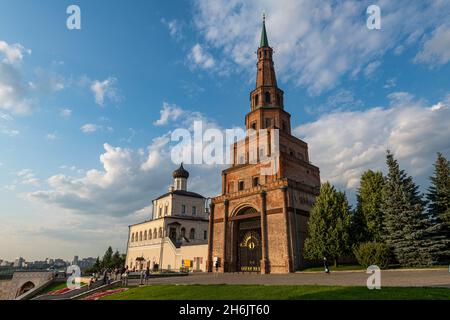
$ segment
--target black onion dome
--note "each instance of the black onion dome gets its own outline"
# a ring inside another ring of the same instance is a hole
[[[189,177],[189,172],[184,169],[183,164],[181,164],[180,168],[174,171],[173,174],[173,178],[183,178],[188,179]]]

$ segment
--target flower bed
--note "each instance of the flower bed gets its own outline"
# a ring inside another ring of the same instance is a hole
[[[127,288],[118,288],[120,289],[109,290],[98,292],[88,296],[83,299],[84,300],[97,300],[103,297],[119,293],[123,292],[129,289]]]
[[[61,289],[50,292],[49,295],[59,295],[64,294],[70,291],[71,291],[71,289],[67,287],[62,289]]]

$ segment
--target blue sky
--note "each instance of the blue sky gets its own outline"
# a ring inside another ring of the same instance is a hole
[[[128,225],[148,218],[151,199],[166,191],[174,165],[169,160],[168,134],[177,127],[189,127],[196,118],[223,129],[242,125],[249,109],[248,94],[254,88],[255,56],[260,33],[262,12],[266,11],[269,41],[274,50],[279,85],[285,92],[285,108],[291,113],[294,133],[309,143],[312,162],[321,168],[322,181],[329,180],[353,197],[360,173],[369,168],[384,170],[384,150],[391,148],[405,169],[426,189],[436,152],[450,153],[450,23],[450,3],[446,1],[378,1],[381,11],[382,30],[368,30],[366,25],[368,1],[203,1],[60,1],[12,1],[0,0],[0,240],[9,245],[0,247],[0,258],[12,259],[20,255],[34,259],[49,257],[94,256],[102,253],[107,245],[124,250]],[[211,197],[220,190],[220,167],[192,167],[191,189]],[[75,3],[81,8],[82,30],[68,30],[66,8]]]

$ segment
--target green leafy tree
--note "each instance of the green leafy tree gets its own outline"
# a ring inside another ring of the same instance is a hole
[[[362,243],[354,247],[354,253],[360,265],[366,268],[372,265],[376,265],[382,269],[386,269],[389,267],[390,257],[390,251],[387,245],[383,243],[371,242]]]
[[[352,232],[354,239],[353,243],[359,243],[369,241],[373,241],[378,242],[382,241],[383,231],[383,215],[381,211],[381,206],[383,195],[384,178],[381,172],[376,172],[368,170],[361,176],[359,189],[357,195],[357,206],[353,217]]]
[[[388,174],[384,185],[383,192],[382,211],[384,215],[384,233],[383,237],[387,244],[391,247],[396,258],[400,264],[407,266],[413,266],[428,265],[433,262],[432,251],[425,247],[427,234],[429,233],[429,221],[423,213],[423,202],[416,186],[411,177],[401,170],[397,161],[388,150],[386,162],[388,167]]]
[[[305,256],[309,259],[322,259],[323,257],[332,258],[336,267],[339,258],[351,253],[350,244],[350,237],[349,233],[351,216],[348,202],[344,193],[338,191],[328,182],[321,186],[320,193],[312,210],[309,222],[309,235],[305,243]]]

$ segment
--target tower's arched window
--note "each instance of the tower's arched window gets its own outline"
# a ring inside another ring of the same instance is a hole
[[[280,94],[277,94],[277,103],[280,107],[281,105],[281,99]]]
[[[152,230],[150,229],[148,233],[148,240],[152,240]]]
[[[266,92],[265,95],[265,101],[266,103],[270,103],[271,101],[271,96],[269,92]]]
[[[259,96],[257,93],[254,98],[254,105],[257,106],[259,102]]]
[[[153,232],[153,238],[156,239],[157,237],[157,229],[155,228]]]
[[[133,233],[132,232],[131,238],[131,242],[134,242],[135,238],[135,234]]]
[[[163,236],[163,230],[161,226],[159,229],[159,235],[158,233],[159,238],[162,238]]]
[[[144,233],[144,241],[147,240],[147,229]]]
[[[143,237],[142,230],[139,234],[139,241],[142,241],[142,235]]]
[[[181,237],[184,238],[186,237],[186,230],[183,226],[183,228],[181,228]]]

